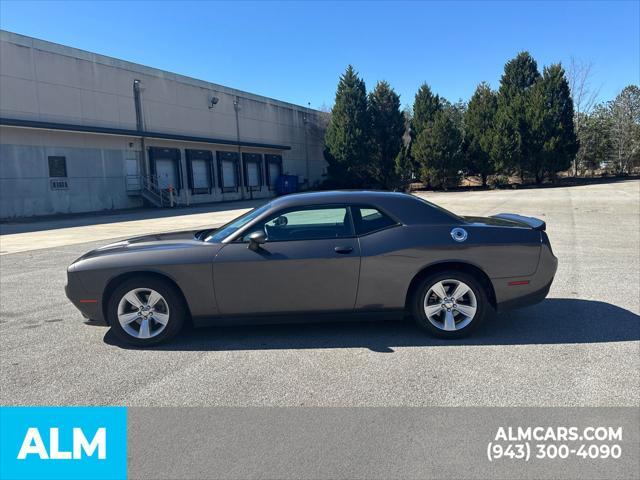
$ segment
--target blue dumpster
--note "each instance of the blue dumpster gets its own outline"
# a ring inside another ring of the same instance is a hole
[[[298,176],[294,175],[280,175],[276,181],[276,191],[277,195],[285,195],[291,193],[295,193],[298,189]]]

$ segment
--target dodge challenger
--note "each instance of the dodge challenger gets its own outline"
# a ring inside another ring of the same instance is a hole
[[[332,320],[359,317],[388,319],[412,317],[422,329],[440,338],[455,339],[471,333],[492,310],[500,312],[542,301],[549,291],[558,265],[542,220],[513,214],[501,214],[488,217],[458,216],[416,196],[401,193],[365,191],[336,191],[295,194],[274,199],[218,228],[143,236],[107,245],[85,254],[68,267],[66,295],[85,317],[108,324],[120,340],[139,346],[153,345],[176,336],[186,321],[195,325]]]

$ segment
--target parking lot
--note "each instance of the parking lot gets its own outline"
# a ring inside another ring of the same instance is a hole
[[[143,212],[41,224],[4,225],[0,239],[0,403],[5,405],[260,406],[640,406],[640,181],[630,181],[573,187],[475,192],[427,193],[423,196],[459,214],[486,215],[509,212],[544,218],[560,266],[548,299],[538,305],[491,318],[469,339],[448,342],[427,337],[409,323],[393,322],[232,327],[188,330],[173,342],[150,350],[138,350],[119,345],[106,328],[87,324],[65,296],[66,266],[83,253],[113,238],[222,223],[250,205],[234,205],[232,211],[216,205],[214,214],[199,210],[176,218],[172,212]]]

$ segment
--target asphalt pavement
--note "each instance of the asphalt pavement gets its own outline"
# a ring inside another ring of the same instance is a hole
[[[65,267],[86,251],[123,235],[116,221],[99,231],[101,240],[84,243],[55,239],[65,228],[49,228],[20,238],[20,251],[0,256],[0,405],[247,406],[640,406],[640,181],[629,181],[586,186],[522,190],[425,194],[427,198],[458,213],[484,215],[507,212],[538,216],[546,221],[559,269],[548,299],[538,305],[491,318],[469,339],[447,342],[426,336],[408,322],[377,322],[209,328],[187,330],[172,343],[149,350],[138,350],[119,344],[106,327],[88,325],[64,295]],[[135,225],[136,235],[158,230],[144,218]],[[207,213],[200,213],[193,223],[208,223]],[[46,248],[37,240],[49,236],[53,246]],[[12,235],[2,235],[0,245],[9,241]],[[211,216],[211,224],[221,223],[220,217]],[[165,229],[175,229],[176,222],[170,221]],[[32,225],[19,235],[38,229]],[[81,221],[74,228],[84,228]]]

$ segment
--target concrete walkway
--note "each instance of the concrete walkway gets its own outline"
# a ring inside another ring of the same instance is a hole
[[[108,215],[84,215],[40,221],[27,222],[5,223],[0,225],[0,255],[77,244],[94,241],[108,240],[161,232],[195,229],[220,226],[250,209],[265,202],[265,200],[254,201],[234,202],[206,206],[175,209],[151,209]]]

